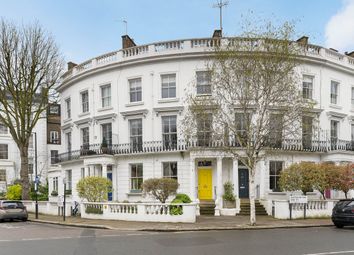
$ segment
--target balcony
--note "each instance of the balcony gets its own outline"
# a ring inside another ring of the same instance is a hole
[[[95,155],[126,155],[150,153],[169,152],[184,151],[196,149],[242,149],[239,143],[232,141],[222,142],[224,141],[210,141],[208,142],[204,140],[199,143],[196,139],[196,141],[187,142],[183,140],[179,140],[176,142],[170,143],[166,143],[166,141],[149,141],[138,144],[134,143],[134,144],[129,143],[108,145],[107,147],[102,147],[101,144],[93,144],[82,146],[80,150],[75,150],[59,154],[59,162],[63,162],[73,160],[77,160],[83,157]],[[281,141],[277,140],[274,142],[266,142],[265,149],[271,150],[288,151],[318,152],[323,153],[333,151],[354,151],[354,141],[349,141],[337,139],[327,140],[308,140],[304,141],[301,139],[282,139]]]

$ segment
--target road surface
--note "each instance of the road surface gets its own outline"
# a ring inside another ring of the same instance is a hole
[[[220,254],[271,255],[296,255],[300,254],[323,255],[343,254],[354,255],[354,228],[337,229],[333,227],[286,229],[252,230],[190,232],[136,232],[79,228],[27,222],[6,222],[0,224],[0,255],[20,254],[33,255],[51,254],[70,255],[92,255],[96,254],[111,255],[123,254],[136,255],[150,255],[166,254],[170,255],[181,254],[189,255],[193,254],[214,255]]]

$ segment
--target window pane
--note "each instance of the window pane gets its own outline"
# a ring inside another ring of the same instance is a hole
[[[8,159],[8,145],[6,144],[0,144],[0,159]]]

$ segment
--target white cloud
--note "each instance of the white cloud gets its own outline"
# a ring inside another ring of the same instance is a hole
[[[330,47],[342,51],[354,51],[354,0],[344,0],[343,3],[343,7],[341,10],[331,17],[326,26],[325,31],[326,43],[326,47]]]

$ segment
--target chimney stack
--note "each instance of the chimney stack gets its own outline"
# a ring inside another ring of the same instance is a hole
[[[122,38],[122,48],[124,49],[136,46],[135,42],[127,35],[123,35]]]
[[[222,31],[219,29],[215,29],[217,30],[214,30],[212,38],[221,38],[222,36]]]
[[[296,41],[301,44],[306,45],[308,44],[309,37],[305,36],[303,36]]]
[[[346,55],[350,57],[354,58],[354,51],[351,52],[347,53],[349,52],[345,52],[345,56]]]
[[[72,62],[68,62],[67,65],[67,69],[69,70],[75,67],[76,65],[77,67],[77,64]]]

